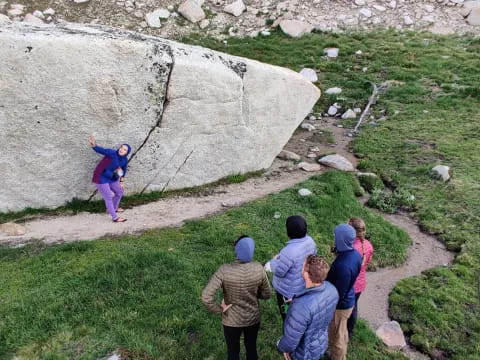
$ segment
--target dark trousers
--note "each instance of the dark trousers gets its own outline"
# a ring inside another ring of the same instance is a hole
[[[227,360],[239,360],[240,348],[240,338],[243,331],[244,337],[244,343],[246,351],[246,360],[257,360],[258,356],[256,348],[257,335],[259,330],[260,325],[259,323],[254,325],[246,327],[234,327],[224,326],[224,334],[227,346]]]
[[[358,300],[361,294],[361,292],[355,294],[355,304],[352,312],[347,322],[347,328],[349,336],[350,339],[353,335],[354,331],[354,329],[358,315]]]
[[[286,318],[287,312],[286,310],[291,303],[286,303],[282,294],[276,292],[277,302],[279,308],[280,314],[282,318],[283,323],[284,323]]]

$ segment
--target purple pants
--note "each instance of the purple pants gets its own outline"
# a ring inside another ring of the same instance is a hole
[[[123,195],[123,191],[121,187],[119,181],[116,182],[100,184],[96,184],[97,188],[99,192],[102,196],[105,202],[106,207],[108,212],[111,216],[114,221],[119,217],[116,213],[118,206]]]

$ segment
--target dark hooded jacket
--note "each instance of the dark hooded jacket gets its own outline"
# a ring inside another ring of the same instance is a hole
[[[127,146],[128,150],[126,156],[121,156],[118,154],[118,150],[112,149],[108,149],[97,146],[91,148],[98,153],[104,155],[104,157],[99,163],[95,169],[93,175],[92,182],[98,184],[102,184],[115,182],[119,180],[119,176],[114,172],[120,167],[123,171],[123,177],[126,175],[128,162],[128,156],[131,151],[131,147],[127,144],[122,144]]]
[[[355,295],[353,286],[361,268],[362,258],[360,254],[353,248],[353,244],[356,234],[355,230],[352,226],[345,224],[340,224],[334,230],[335,240],[335,244],[337,252],[337,256],[331,266],[326,280],[332,283],[337,289],[339,296],[339,300],[337,305],[337,309],[342,310],[353,308],[355,301]]]

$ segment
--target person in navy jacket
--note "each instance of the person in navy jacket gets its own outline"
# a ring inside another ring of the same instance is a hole
[[[96,184],[97,189],[104,199],[108,213],[110,214],[114,222],[123,222],[127,219],[118,216],[116,212],[123,212],[123,209],[118,207],[124,191],[124,186],[123,182],[127,171],[128,159],[127,157],[131,151],[130,145],[126,144],[121,145],[118,150],[103,148],[96,145],[94,137],[90,135],[89,142],[93,150],[98,153],[104,155],[104,157],[95,168],[92,181]]]
[[[284,325],[283,336],[278,343],[277,349],[284,354],[285,359],[302,360],[317,360],[321,358],[327,349],[328,341],[328,327],[333,317],[339,296],[334,286],[325,279],[329,270],[329,266],[321,257],[314,255],[309,255],[307,258],[303,267],[302,276],[305,280],[306,288],[303,293],[295,297],[289,310]]]
[[[346,360],[348,343],[349,339],[347,327],[347,322],[352,312],[355,302],[355,295],[353,286],[361,268],[362,258],[360,254],[353,248],[356,232],[352,226],[345,224],[341,224],[334,228],[335,244],[335,251],[337,255],[331,266],[326,280],[332,283],[338,291],[339,299],[334,316],[329,328],[329,353],[331,360]]]

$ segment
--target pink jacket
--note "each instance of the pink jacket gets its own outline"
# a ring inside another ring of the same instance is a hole
[[[368,265],[371,261],[373,255],[374,249],[372,245],[369,241],[365,239],[362,246],[361,238],[356,237],[353,245],[354,249],[358,251],[362,257],[362,265],[358,276],[355,282],[353,287],[355,293],[360,293],[365,290],[366,284],[366,270]]]

